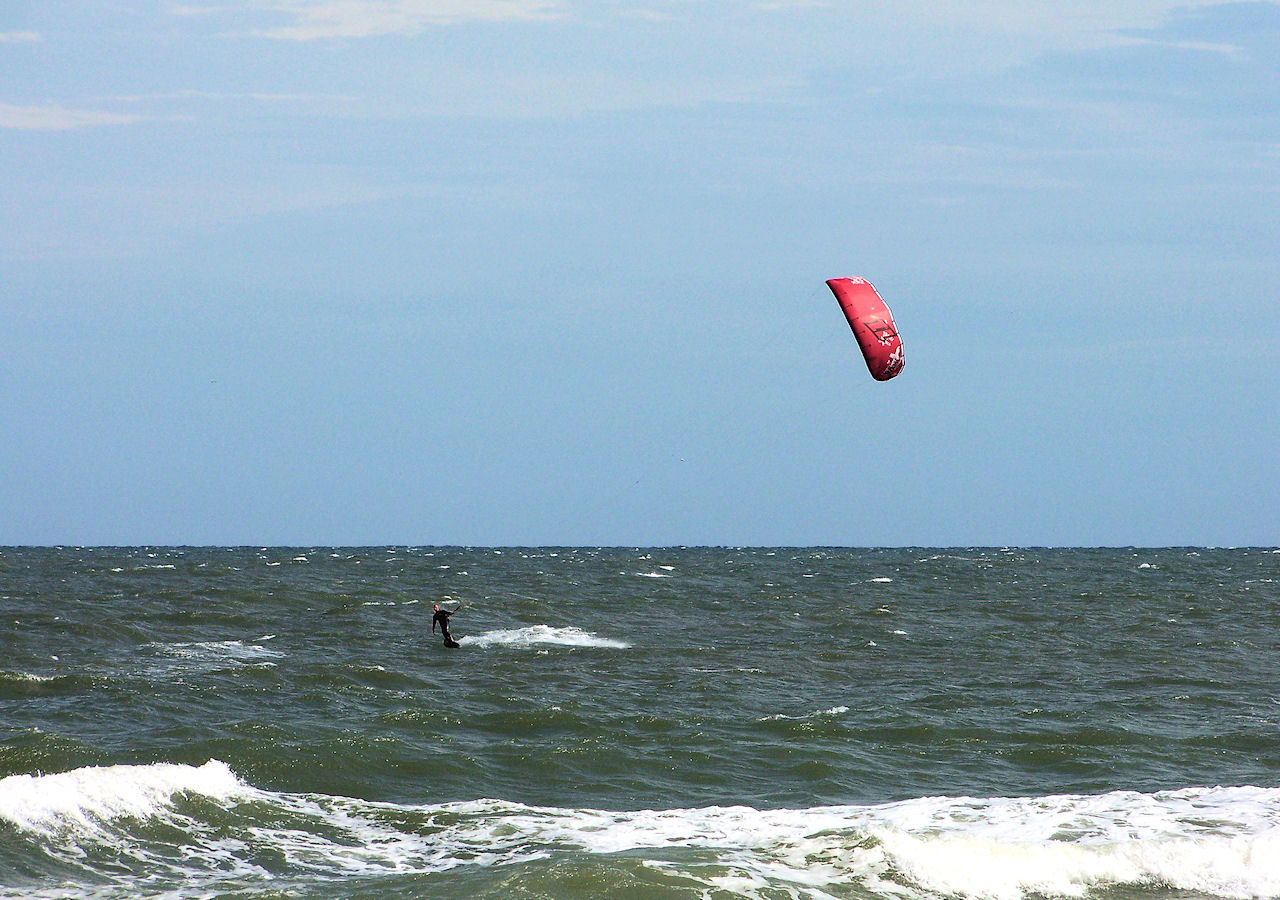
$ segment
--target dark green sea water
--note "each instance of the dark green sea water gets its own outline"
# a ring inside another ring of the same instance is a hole
[[[1280,897],[1280,551],[1268,549],[903,549],[9,548],[0,550],[0,896],[777,898]],[[463,601],[453,625],[462,647],[447,651],[429,629],[433,600]]]

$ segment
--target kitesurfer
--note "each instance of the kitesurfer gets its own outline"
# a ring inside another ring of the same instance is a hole
[[[432,624],[432,630],[434,634],[438,623],[443,636],[444,646],[450,648],[456,648],[460,646],[458,642],[454,640],[450,632],[449,623],[449,618],[458,611],[458,607],[453,610],[442,610],[439,603],[435,603]]]

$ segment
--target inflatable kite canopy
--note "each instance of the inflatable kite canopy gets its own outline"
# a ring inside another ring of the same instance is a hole
[[[872,378],[884,382],[900,373],[904,364],[902,344],[890,310],[871,283],[860,277],[828,279],[827,283],[838,301],[861,349]]]

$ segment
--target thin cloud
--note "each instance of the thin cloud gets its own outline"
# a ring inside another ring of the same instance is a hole
[[[265,7],[293,18],[293,23],[285,26],[254,30],[256,36],[282,40],[303,41],[326,39],[349,39],[395,35],[410,36],[418,34],[431,27],[469,21],[493,22],[547,20],[557,17],[560,6],[558,0],[277,0]]]
[[[141,116],[90,110],[76,110],[54,105],[46,106],[23,106],[0,103],[0,128],[37,131],[62,131],[82,128],[128,124],[143,120]]]
[[[40,42],[43,38],[39,33],[30,31],[14,31],[12,32],[0,32],[0,44],[7,43],[33,43]]]
[[[197,101],[250,101],[275,104],[300,104],[330,102],[353,102],[358,99],[354,95],[334,94],[310,94],[254,92],[228,92],[185,89],[173,91],[138,94],[105,95],[95,98],[95,102],[122,103],[139,103],[192,100]]]
[[[1241,57],[1245,56],[1243,48],[1232,44],[1182,40],[1160,40],[1145,38],[1133,38],[1132,43],[1136,45],[1144,45],[1214,54],[1230,57]]]

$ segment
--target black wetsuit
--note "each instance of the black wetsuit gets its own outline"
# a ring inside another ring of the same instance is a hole
[[[452,637],[449,627],[449,618],[456,610],[450,611],[441,609],[437,609],[434,613],[432,623],[433,634],[436,630],[437,623],[439,624],[444,640],[444,646],[449,647],[458,647],[459,645]]]

